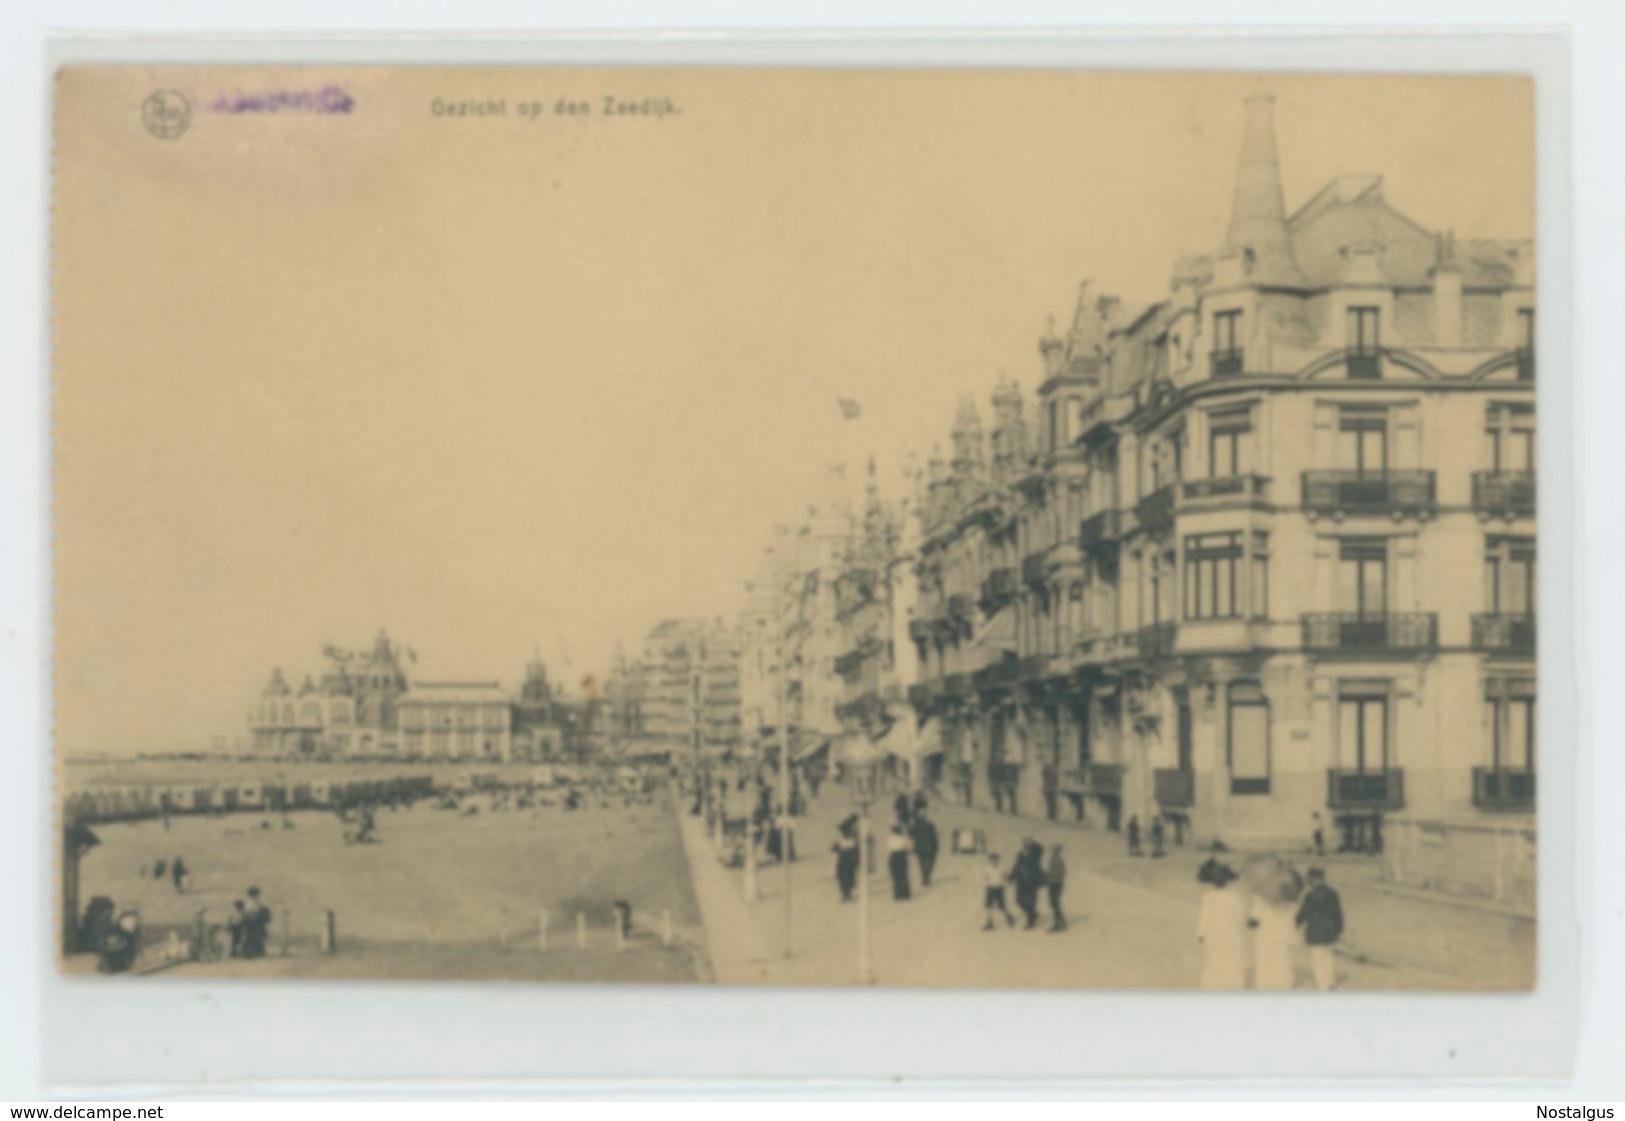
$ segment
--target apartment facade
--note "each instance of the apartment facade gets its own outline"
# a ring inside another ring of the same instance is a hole
[[[1174,835],[1239,843],[1303,842],[1317,823],[1347,848],[1375,848],[1386,816],[1516,814],[1533,809],[1535,761],[1535,310],[1530,243],[1463,240],[1423,228],[1387,203],[1379,177],[1338,178],[1289,215],[1282,194],[1268,97],[1246,102],[1238,181],[1223,249],[1177,263],[1168,298],[1138,310],[1084,288],[1068,332],[1040,340],[1044,369],[1031,433],[1014,386],[999,388],[990,442],[970,404],[955,423],[952,463],[935,462],[921,504],[920,610],[911,630],[923,671],[911,699],[942,731],[941,787],[948,796],[1012,812],[1098,820],[1110,827],[1164,817]]]

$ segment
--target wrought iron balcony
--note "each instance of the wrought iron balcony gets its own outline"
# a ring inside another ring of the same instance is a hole
[[[1052,659],[1050,655],[1040,654],[1036,654],[1022,657],[1017,664],[1016,673],[1020,680],[1030,682],[1042,680],[1049,675]]]
[[[1021,573],[1022,581],[1031,586],[1038,586],[1044,583],[1047,570],[1047,550],[1041,550],[1030,553],[1023,558]]]
[[[1009,685],[1016,680],[1020,662],[1014,658],[1002,658],[976,671],[974,675],[974,685],[979,690],[992,689]]]
[[[1156,770],[1153,775],[1155,800],[1162,809],[1186,809],[1195,805],[1195,772],[1188,769],[1167,768]]]
[[[910,685],[907,691],[907,697],[909,704],[918,710],[924,711],[932,707],[937,699],[939,688],[935,681],[926,681]]]
[[[858,672],[867,656],[865,651],[861,649],[852,649],[834,659],[834,669],[837,674],[843,677],[852,677]]]
[[[1167,528],[1172,524],[1179,484],[1175,483],[1163,487],[1141,499],[1136,505],[1136,517],[1140,530],[1149,533],[1155,533]]]
[[[1328,771],[1327,806],[1334,809],[1379,810],[1396,810],[1404,807],[1403,771],[1397,767],[1382,771],[1355,771],[1333,768]]]
[[[942,680],[942,693],[948,697],[962,697],[969,696],[973,691],[973,683],[970,675],[961,673],[946,675]]]
[[[1306,613],[1302,620],[1304,648],[1313,652],[1370,653],[1410,653],[1431,651],[1437,648],[1437,615],[1432,613],[1375,613]]]
[[[1177,639],[1177,624],[1171,621],[1158,623],[1140,629],[1137,633],[1136,645],[1140,656],[1147,659],[1165,657],[1173,652]]]
[[[1012,567],[1000,567],[991,570],[982,587],[982,606],[990,614],[1010,602],[1018,595],[1019,587],[1015,571]]]
[[[1346,364],[1347,376],[1353,380],[1380,380],[1382,376],[1382,353],[1378,350],[1358,350],[1350,349],[1346,356]]]
[[[950,619],[955,621],[968,622],[974,619],[975,607],[974,598],[968,593],[959,593],[949,597],[947,605],[947,612]]]
[[[1247,474],[1215,478],[1187,480],[1180,484],[1180,506],[1225,504],[1237,501],[1267,501],[1270,478],[1264,476]]]
[[[1084,769],[1090,791],[1094,793],[1117,794],[1121,792],[1123,780],[1123,768],[1121,764],[1103,763],[1089,763]]]
[[[1474,805],[1483,810],[1498,812],[1531,812],[1535,805],[1535,773],[1530,770],[1516,770],[1487,767],[1474,767],[1472,773],[1472,796]]]
[[[1115,509],[1106,509],[1098,512],[1082,521],[1080,525],[1080,545],[1085,551],[1096,552],[1107,547],[1114,547],[1121,536],[1121,512]]]
[[[1474,615],[1472,621],[1472,640],[1474,648],[1482,651],[1533,656],[1536,648],[1536,620],[1533,614],[1484,613]]]
[[[1436,506],[1435,472],[1419,470],[1366,472],[1350,470],[1312,470],[1303,473],[1303,506],[1310,512],[1368,514],[1431,512]]]
[[[1241,375],[1244,369],[1244,350],[1239,348],[1224,350],[1213,350],[1210,355],[1211,376],[1217,378]]]
[[[1531,516],[1535,514],[1536,498],[1536,479],[1534,471],[1498,471],[1486,470],[1473,473],[1473,503],[1475,510],[1488,514],[1506,516]]]

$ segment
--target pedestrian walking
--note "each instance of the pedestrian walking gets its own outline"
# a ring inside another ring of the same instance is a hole
[[[1308,871],[1309,887],[1298,908],[1294,923],[1302,930],[1311,974],[1317,991],[1331,991],[1336,984],[1335,947],[1341,936],[1344,922],[1339,893],[1326,882],[1324,870],[1317,867]]]
[[[1235,886],[1237,874],[1226,864],[1214,863],[1204,868],[1209,889],[1203,897],[1197,935],[1202,954],[1200,988],[1204,990],[1239,990],[1246,988],[1247,948],[1247,914],[1245,898]]]
[[[993,918],[995,911],[1002,914],[1008,926],[1014,926],[1016,920],[1007,907],[1005,890],[1006,876],[1002,868],[999,853],[990,853],[983,877],[984,891],[984,907],[986,918],[983,931],[993,930],[995,925]]]
[[[902,823],[894,824],[887,838],[888,869],[891,877],[894,900],[903,901],[911,899],[909,861],[912,845]]]
[[[894,807],[897,823],[907,829],[911,820],[911,808],[912,804],[907,792],[899,792],[894,801]]]
[[[247,891],[248,901],[246,917],[243,958],[260,958],[265,956],[271,919],[271,910],[263,903],[258,887],[251,886]]]
[[[1254,988],[1266,991],[1288,991],[1296,986],[1292,952],[1298,936],[1295,921],[1297,899],[1302,891],[1303,881],[1296,871],[1283,862],[1275,861],[1265,866],[1261,877],[1249,876],[1254,885],[1250,910],[1253,935]]]
[[[1311,848],[1314,855],[1319,859],[1325,855],[1325,837],[1323,820],[1320,812],[1316,811],[1311,814]]]
[[[1011,873],[1011,878],[1015,885],[1017,905],[1025,917],[1025,929],[1030,930],[1037,926],[1039,892],[1043,882],[1043,848],[1030,838],[1025,838]]]
[[[1164,848],[1164,842],[1165,836],[1163,819],[1160,814],[1152,818],[1150,829],[1151,853],[1152,858],[1161,858],[1165,855]]]
[[[175,856],[170,866],[173,885],[177,893],[183,893],[188,889],[190,878],[190,873],[180,856]]]
[[[1126,834],[1130,856],[1139,856],[1143,855],[1141,847],[1141,835],[1140,826],[1137,815],[1132,815],[1126,827]]]
[[[229,936],[229,948],[228,953],[231,958],[243,958],[248,956],[245,950],[249,923],[249,918],[244,901],[238,898],[233,904],[233,909],[227,921]]]
[[[840,824],[838,837],[832,850],[835,854],[835,875],[842,903],[851,901],[856,886],[860,860],[859,844],[857,834],[857,819],[854,814]]]
[[[939,836],[935,825],[924,812],[923,804],[917,802],[911,832],[914,850],[919,862],[921,887],[929,887],[939,849]]]
[[[1062,909],[1062,900],[1067,874],[1067,868],[1061,846],[1057,844],[1051,847],[1048,863],[1044,867],[1044,882],[1047,889],[1052,921],[1050,932],[1060,932],[1066,930],[1068,923]]]

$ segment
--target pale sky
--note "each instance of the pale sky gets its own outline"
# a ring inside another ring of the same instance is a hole
[[[561,679],[603,670],[618,638],[631,650],[661,617],[732,614],[773,522],[806,510],[836,449],[836,398],[860,400],[865,415],[840,427],[840,453],[858,465],[873,449],[891,478],[904,450],[944,442],[960,393],[986,398],[1002,372],[1037,385],[1037,341],[1050,315],[1065,324],[1081,279],[1136,303],[1159,297],[1177,255],[1213,251],[1223,239],[1246,92],[1271,89],[1289,211],[1335,174],[1382,173],[1389,201],[1421,223],[1471,236],[1532,237],[1532,85],[1518,79],[1022,73],[370,70],[239,71],[138,68],[70,71],[58,81],[54,235],[58,741],[66,752],[188,750],[236,736],[273,665],[296,680],[321,669],[322,645],[367,646],[381,625],[416,648],[423,678],[495,679],[515,687],[534,648]],[[349,115],[208,113],[217,94],[313,88],[341,84],[356,102]],[[185,93],[195,110],[185,135],[160,141],[140,126],[141,101],[162,87]],[[664,118],[599,116],[602,94],[671,96],[682,112]],[[505,117],[434,117],[435,98],[506,98]],[[520,120],[520,102],[590,101],[594,116]]]

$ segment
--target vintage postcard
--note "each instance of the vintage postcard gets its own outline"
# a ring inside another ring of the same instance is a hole
[[[59,969],[83,975],[1227,990],[1528,990],[1536,980],[1537,604],[1534,84],[1524,77],[1050,71],[96,66],[66,66],[55,78],[52,235],[56,825]]]

